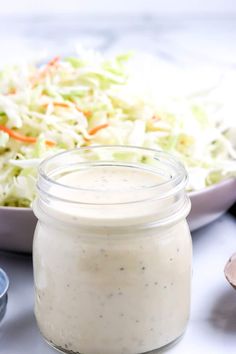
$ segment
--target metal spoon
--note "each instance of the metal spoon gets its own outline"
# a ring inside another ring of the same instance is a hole
[[[9,287],[9,281],[8,277],[4,271],[0,268],[0,323],[3,318],[6,312],[6,310],[8,298],[7,292]]]
[[[234,253],[230,258],[226,264],[224,271],[225,275],[226,278],[231,285],[236,289],[236,253]]]

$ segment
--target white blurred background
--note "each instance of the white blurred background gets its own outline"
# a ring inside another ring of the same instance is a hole
[[[149,53],[170,64],[181,67],[187,67],[201,65],[236,68],[236,0],[86,0],[2,0],[0,8],[0,44],[1,48],[0,63],[13,62],[21,58],[39,57],[43,52],[48,56],[72,54],[78,44],[83,46],[110,53],[131,50]]]
[[[64,13],[95,14],[103,14],[114,13],[118,14],[129,13],[136,14],[147,13],[159,15],[165,15],[169,14],[174,15],[193,15],[204,14],[217,15],[221,16],[225,14],[229,14],[231,15],[236,13],[236,0],[119,0],[115,1],[109,0],[7,0],[5,1],[1,0],[0,14],[31,14]]]

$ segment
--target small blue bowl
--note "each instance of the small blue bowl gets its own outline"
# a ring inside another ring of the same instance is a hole
[[[6,310],[8,298],[7,292],[9,287],[9,281],[8,277],[4,271],[0,268],[0,323],[3,318],[6,312]]]

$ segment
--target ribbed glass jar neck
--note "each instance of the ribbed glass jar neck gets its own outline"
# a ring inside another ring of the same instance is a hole
[[[69,151],[58,154],[44,161],[39,168],[38,188],[39,196],[35,204],[36,215],[41,212],[62,223],[79,224],[83,225],[120,227],[132,225],[161,224],[171,223],[186,216],[189,211],[190,203],[185,191],[187,176],[183,165],[170,155],[164,152],[136,147],[120,146],[94,146]]]

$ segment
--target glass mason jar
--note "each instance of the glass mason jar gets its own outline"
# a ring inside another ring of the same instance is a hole
[[[186,217],[190,209],[190,202],[185,190],[187,177],[184,167],[170,155],[154,150],[135,147],[107,146],[95,146],[64,152],[45,160],[39,168],[38,189],[38,197],[34,204],[34,211],[39,220],[35,232],[33,251],[35,290],[35,313],[39,328],[46,341],[56,348],[66,353],[101,354],[135,354],[149,352],[170,344],[183,334],[189,317],[191,272],[191,239]]]

